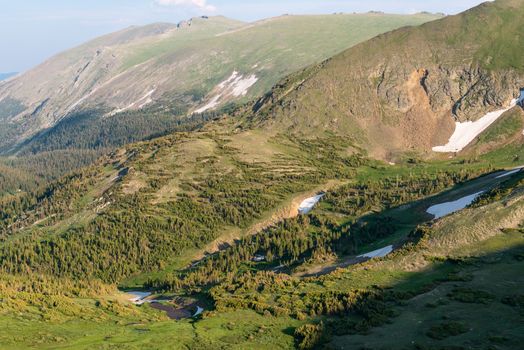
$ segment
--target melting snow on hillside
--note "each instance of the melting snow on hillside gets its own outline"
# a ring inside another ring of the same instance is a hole
[[[258,78],[254,75],[250,75],[249,77],[245,78],[240,77],[240,78],[236,80],[233,84],[233,91],[232,93],[234,97],[245,96],[247,93],[249,88],[255,84],[258,80]]]
[[[385,247],[371,252],[360,255],[359,255],[356,257],[363,258],[379,258],[384,257],[389,254],[393,251],[393,246],[391,245],[386,247]]]
[[[215,90],[217,90],[217,94],[207,103],[196,110],[195,109],[195,113],[202,113],[206,111],[214,108],[220,104],[222,100],[230,96],[235,97],[245,96],[250,88],[259,80],[254,74],[245,77],[235,70],[228,78],[216,86]]]
[[[509,107],[507,108],[488,113],[477,121],[457,122],[455,130],[453,134],[446,145],[442,146],[433,147],[433,151],[445,153],[454,152],[458,152],[462,150],[501,116],[506,112],[524,100],[524,92],[521,90],[521,96],[517,99],[512,100]]]
[[[434,219],[440,218],[452,213],[456,212],[465,208],[473,202],[477,197],[481,195],[485,191],[481,191],[476,193],[463,197],[455,201],[442,203],[437,205],[432,206],[427,209],[427,213],[434,215]]]
[[[204,309],[199,306],[197,306],[197,310],[196,311],[192,317],[195,317],[203,313]]]
[[[475,122],[469,121],[463,123],[457,122],[455,124],[455,131],[446,145],[442,146],[433,147],[433,151],[446,153],[453,152],[460,152],[472,141],[506,112],[517,105],[524,102],[524,90],[520,90],[520,94],[519,98],[512,100],[508,108],[500,109],[498,111],[490,112]]]
[[[323,193],[317,195],[313,197],[308,198],[301,202],[298,209],[299,214],[303,215],[309,213],[320,200],[325,194]]]
[[[156,88],[149,91],[142,97],[141,98],[125,107],[116,109],[111,112],[107,115],[112,116],[113,116],[119,113],[126,111],[135,107],[136,106],[138,110],[153,102],[152,96],[153,94],[156,90]]]
[[[219,95],[216,96],[212,98],[208,103],[195,111],[195,113],[202,113],[207,110],[212,109],[219,105],[219,100],[221,96]]]

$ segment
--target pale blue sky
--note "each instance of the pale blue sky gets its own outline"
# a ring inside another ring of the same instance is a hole
[[[0,72],[21,71],[26,70],[59,52],[80,44],[92,38],[133,25],[141,25],[160,21],[175,23],[183,19],[202,14],[215,15],[219,14],[246,21],[250,21],[280,15],[285,13],[296,14],[314,14],[340,12],[364,12],[375,10],[393,13],[412,13],[421,11],[442,12],[452,15],[483,2],[478,0],[292,0],[108,0],[0,0]]]

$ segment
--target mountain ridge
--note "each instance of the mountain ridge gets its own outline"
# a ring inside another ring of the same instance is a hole
[[[487,62],[483,53],[486,47],[496,45],[506,32],[505,28],[511,28],[516,35],[510,38],[521,38],[520,14],[523,6],[513,8],[519,1],[499,1],[492,3],[485,3],[458,15],[448,17],[413,28],[403,28],[384,34],[351,48],[315,67],[308,68],[278,85],[272,93],[254,105],[255,119],[262,120],[270,128],[284,128],[298,133],[314,135],[320,130],[327,130],[359,139],[360,144],[368,144],[368,150],[383,159],[394,159],[396,154],[409,149],[430,155],[432,147],[445,143],[452,133],[455,121],[475,120],[488,112],[508,106],[512,99],[517,98],[524,83],[524,66],[514,66],[512,53],[500,51]],[[461,40],[472,44],[465,46],[461,44]]]
[[[15,72],[11,72],[7,73],[0,73],[0,82],[4,81],[12,77],[17,75],[19,73]]]
[[[59,121],[76,112],[102,109],[102,113],[115,113],[122,110],[143,108],[149,104],[173,104],[187,113],[212,101],[215,96],[210,94],[215,87],[237,70],[245,79],[254,74],[258,79],[255,84],[243,91],[235,99],[245,100],[262,94],[283,76],[299,68],[325,58],[360,41],[390,29],[407,24],[418,24],[438,17],[433,15],[402,16],[376,15],[369,21],[365,15],[328,15],[324,16],[290,16],[259,24],[239,32],[220,37],[214,35],[245,26],[242,22],[234,21],[221,17],[195,18],[190,26],[178,28],[170,24],[153,25],[148,27],[131,28],[93,40],[84,45],[58,55],[19,77],[0,86],[0,116],[7,121],[3,139],[4,150],[22,142],[42,130],[53,127]],[[271,51],[267,44],[277,32],[281,41]],[[309,45],[318,46],[318,50],[313,50],[304,41],[306,35],[310,41]],[[295,59],[289,60],[290,50],[295,50]],[[27,90],[28,82],[38,89]],[[48,81],[45,76],[55,76],[54,80]],[[183,117],[186,113],[180,113],[177,117]],[[222,104],[227,103],[229,96]]]

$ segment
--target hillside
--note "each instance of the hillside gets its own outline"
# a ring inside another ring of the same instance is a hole
[[[524,169],[524,107],[508,105],[523,88],[524,69],[515,54],[522,39],[524,1],[502,0],[481,5],[456,16],[380,35],[320,63],[290,74],[259,99],[222,113],[192,117],[199,127],[113,148],[92,164],[33,190],[28,166],[22,163],[12,175],[26,182],[23,190],[0,197],[0,326],[0,343],[8,348],[259,349],[516,349],[524,342]],[[505,110],[460,152],[437,154],[431,148],[446,144],[457,123],[477,122],[485,112]],[[258,25],[290,20],[285,17],[235,29],[226,36],[256,29]],[[190,109],[210,103],[218,90],[212,90]],[[59,123],[47,140],[72,130]],[[243,80],[229,72],[211,85],[229,78],[227,83]],[[4,158],[0,166],[9,167],[20,158]],[[87,147],[82,157],[89,158],[97,148]],[[127,40],[127,34],[110,40]],[[146,53],[136,56],[149,62]],[[80,135],[78,142],[90,143]]]
[[[276,87],[268,96],[255,105],[255,121],[270,129],[287,130],[296,134],[314,136],[326,130],[350,137],[376,157],[394,161],[407,149],[423,155],[432,155],[432,147],[446,144],[453,131],[455,122],[475,121],[488,112],[507,107],[512,99],[517,98],[524,83],[524,66],[515,48],[523,46],[523,1],[499,0],[485,3],[458,15],[448,17],[413,28],[404,28],[381,35],[344,52],[323,63],[296,74]]]
[[[143,27],[133,27],[99,38],[56,56],[13,80],[0,85],[0,122],[2,126],[0,136],[0,150],[7,151],[65,119],[87,114],[96,123],[103,123],[103,117],[114,118],[121,113],[157,107],[172,119],[183,118],[189,111],[203,112],[236,100],[246,100],[260,96],[284,76],[298,69],[319,61],[378,34],[406,25],[416,25],[439,17],[435,15],[424,14],[409,16],[364,14],[360,15],[286,16],[247,24],[221,17],[197,18],[178,24],[155,24]],[[168,131],[171,125],[164,125]]]
[[[173,348],[173,333],[178,341],[174,347],[309,348],[314,344],[327,344],[338,349],[348,346],[402,349],[419,346],[468,344],[473,338],[481,345],[496,343],[500,349],[513,349],[521,340],[522,285],[520,277],[523,236],[517,225],[523,222],[523,171],[493,172],[485,165],[494,160],[500,162],[496,167],[515,164],[511,158],[495,157],[473,162],[449,161],[388,166],[358,157],[344,156],[346,144],[340,139],[307,144],[293,139],[273,139],[263,155],[254,151],[233,134],[221,134],[215,129],[204,133],[180,134],[132,146],[113,154],[85,171],[62,180],[33,198],[26,196],[2,204],[2,222],[0,296],[0,323],[7,325],[0,339],[10,347],[83,348],[119,344],[125,348],[139,348],[151,343],[154,349]],[[287,198],[304,198],[324,189],[327,195],[311,213],[296,217],[296,213],[261,231],[248,234],[252,225],[265,220],[270,208],[285,207]],[[459,199],[482,190],[487,191],[470,208],[431,222],[430,207]],[[115,287],[117,282],[123,287],[151,291],[156,302],[135,306]],[[219,235],[238,238],[228,244],[218,244],[221,252],[196,261]],[[391,245],[395,252],[386,257],[367,261],[357,256]],[[206,310],[202,316],[174,321],[169,314],[194,314],[197,305]],[[393,341],[396,333],[409,334],[409,340]],[[251,131],[243,136],[250,140],[261,136]],[[487,317],[501,319],[500,327],[490,323]],[[330,185],[324,182],[329,178],[337,181]],[[510,283],[512,288],[497,288]],[[250,161],[255,154],[262,158]],[[263,261],[253,260],[262,254]]]

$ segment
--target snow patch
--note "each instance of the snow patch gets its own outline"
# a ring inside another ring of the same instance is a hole
[[[134,107],[138,104],[137,110],[138,109],[140,109],[152,102],[153,102],[152,95],[156,90],[156,87],[148,92],[142,97],[136,101],[123,108],[119,108],[114,110],[107,115],[109,116],[113,116],[120,113],[130,109]]]
[[[391,245],[386,247],[370,252],[360,255],[359,255],[356,257],[363,258],[379,258],[384,257],[389,254],[393,251],[393,245]]]
[[[434,216],[434,219],[438,219],[447,215],[458,211],[463,209],[469,205],[480,195],[485,191],[481,191],[476,193],[463,197],[455,201],[442,203],[437,205],[432,206],[427,209],[426,212]]]
[[[308,198],[301,202],[298,209],[299,214],[303,215],[309,213],[325,194],[322,193],[313,197]]]
[[[147,95],[142,98],[144,99],[145,97],[145,101],[137,107],[139,108],[137,109],[141,109],[147,105],[153,102],[152,95],[155,91],[156,89],[151,90],[153,91],[148,92],[148,94],[145,94]]]
[[[226,88],[226,86],[227,86],[236,80],[239,74],[237,71],[234,71],[230,77],[218,85],[219,88],[222,89]]]
[[[202,113],[206,111],[207,110],[215,108],[218,104],[219,106],[219,101],[221,97],[221,95],[218,95],[212,98],[207,104],[196,110],[195,109],[195,113]]]
[[[261,262],[266,260],[266,256],[262,255],[255,255],[253,259],[252,260],[252,261],[257,262]]]
[[[146,299],[152,295],[152,293],[150,292],[145,292],[132,291],[126,293],[134,297],[127,300],[131,301],[133,304],[138,305],[142,305],[148,303],[158,303],[166,300],[148,299]]]
[[[89,92],[71,105],[67,108],[63,116],[61,117],[64,117],[74,110],[75,108],[93,95],[99,90],[117,79],[127,72],[121,72],[100,85]]]
[[[202,113],[208,110],[213,109],[223,102],[227,100],[228,97],[235,97],[246,96],[248,91],[258,80],[258,78],[255,74],[245,77],[236,71],[234,71],[230,76],[215,87],[215,95],[204,105],[195,110],[194,113]]]
[[[245,96],[247,93],[249,88],[255,84],[258,80],[258,78],[254,74],[246,78],[242,79],[242,76],[235,80],[232,93],[234,97]]]
[[[194,315],[192,316],[195,317],[203,313],[204,309],[199,306],[197,306],[197,309]]]
[[[433,147],[434,152],[448,153],[453,152],[459,152],[463,149],[492,124],[501,116],[506,112],[515,106],[524,98],[522,93],[520,99],[513,99],[508,108],[503,109],[488,113],[478,120],[474,122],[472,121],[462,122],[456,122],[456,129],[446,145]]]

